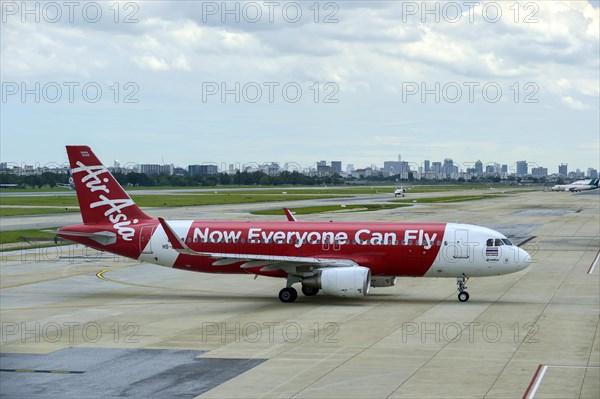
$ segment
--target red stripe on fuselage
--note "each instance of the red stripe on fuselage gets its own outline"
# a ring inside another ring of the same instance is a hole
[[[442,223],[398,223],[296,222],[236,222],[194,221],[185,238],[187,247],[195,251],[204,252],[286,256],[291,262],[296,257],[351,259],[360,265],[371,268],[372,275],[423,276],[432,265],[440,249],[438,242],[442,242],[446,225]],[[259,272],[261,266],[244,270],[239,269],[242,262],[223,266],[212,266],[216,259],[190,255],[180,255],[175,263],[174,267],[189,270],[217,273]],[[276,276],[285,275],[280,272],[269,272],[264,274]]]

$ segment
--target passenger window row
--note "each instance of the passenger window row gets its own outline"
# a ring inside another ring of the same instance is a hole
[[[372,242],[365,240],[362,241],[352,240],[351,244],[370,245],[388,245],[417,246],[421,246],[426,245],[426,243],[411,240],[399,242],[400,241],[378,241]],[[307,240],[270,240],[268,239],[263,241],[259,240],[248,240],[247,242],[253,244],[258,244],[262,243],[267,244],[273,243],[280,244],[321,244],[321,240],[315,240],[311,241]],[[244,238],[240,239],[221,239],[217,240],[211,239],[204,239],[200,240],[196,238],[192,240],[189,236],[186,241],[182,238],[182,241],[198,243],[239,243],[243,244],[247,241]],[[346,244],[349,242],[341,241],[329,242],[328,240],[323,241],[323,245]],[[442,241],[437,241],[433,244],[437,246],[442,246]],[[488,239],[488,246],[490,246],[489,241]]]

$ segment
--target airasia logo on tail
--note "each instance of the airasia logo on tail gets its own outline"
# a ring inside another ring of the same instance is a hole
[[[128,216],[122,211],[126,208],[135,205],[132,199],[128,198],[122,198],[112,199],[103,194],[99,194],[97,201],[89,203],[90,209],[106,206],[108,207],[103,214],[112,224],[118,235],[125,241],[131,241],[135,233],[135,229],[129,226],[138,223],[138,219],[129,220]],[[82,177],[81,181],[91,193],[99,192],[109,194],[110,192],[105,183],[108,183],[112,177],[107,169],[102,165],[96,165],[86,166],[80,161],[76,162],[77,167],[72,169],[73,175],[84,171],[86,175]],[[104,174],[108,174],[109,177],[100,177]]]

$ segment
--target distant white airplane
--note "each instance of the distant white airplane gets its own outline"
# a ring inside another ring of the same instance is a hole
[[[576,192],[585,191],[595,189],[599,187],[599,179],[587,179],[583,180],[579,180],[569,184],[556,185],[551,188],[551,191],[557,191]]]
[[[400,197],[404,197],[405,196],[406,188],[402,187],[395,189],[394,193],[395,197],[402,196]]]

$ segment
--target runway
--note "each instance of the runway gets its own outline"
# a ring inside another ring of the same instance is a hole
[[[379,211],[302,215],[301,220],[440,221],[478,224],[498,229],[531,253],[534,262],[529,268],[516,274],[468,280],[470,300],[464,304],[457,301],[455,279],[400,279],[396,287],[373,289],[365,299],[347,299],[325,296],[301,297],[293,304],[282,304],[276,296],[284,281],[248,275],[201,274],[163,268],[75,247],[1,254],[0,316],[1,320],[0,395],[14,397],[76,396],[80,397],[321,398],[524,398],[596,398],[600,396],[600,267],[598,263],[600,244],[600,219],[597,195],[539,192],[524,192],[480,201],[429,204]],[[282,217],[247,215],[246,209],[282,206],[274,203],[169,209],[170,218],[264,219],[275,220]]]

